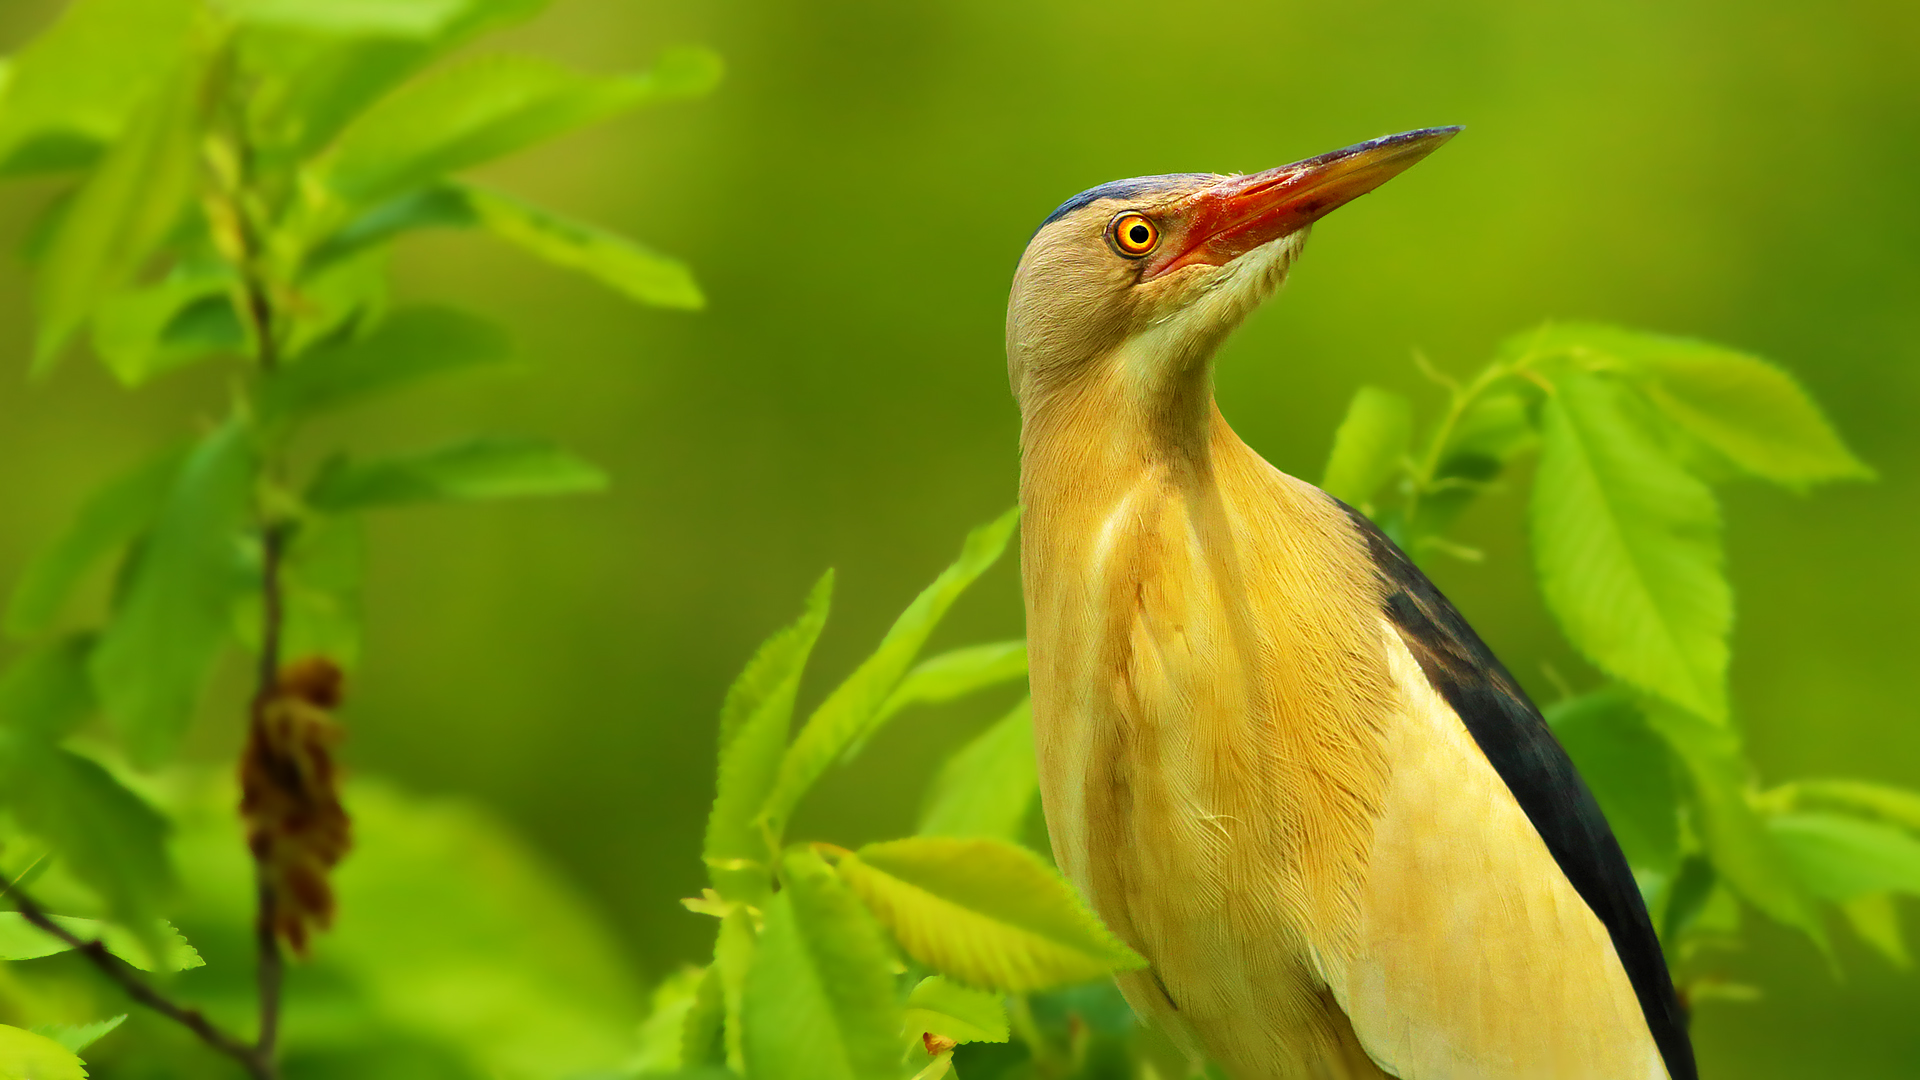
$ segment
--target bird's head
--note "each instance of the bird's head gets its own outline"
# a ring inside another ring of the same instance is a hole
[[[1279,287],[1314,221],[1408,168],[1458,132],[1455,126],[1398,133],[1252,175],[1174,174],[1116,181],[1082,192],[1053,211],[1031,239],[1015,275],[1008,311],[1008,355],[1013,388],[1025,408],[1084,377],[1111,372],[1149,391],[1176,386],[1204,364],[1227,334]]]

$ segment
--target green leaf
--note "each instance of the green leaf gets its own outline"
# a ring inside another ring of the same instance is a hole
[[[7,77],[0,86],[0,175],[16,175],[88,165],[121,132],[130,113],[174,64],[195,24],[199,4],[190,0],[78,0],[65,6],[56,22],[12,56]]]
[[[941,769],[930,788],[928,800],[917,831],[922,835],[960,837],[988,837],[1018,842],[1038,792],[1031,717],[1031,700],[1025,700],[950,758]]]
[[[1001,995],[971,989],[940,976],[931,976],[918,983],[909,995],[905,1017],[907,1034],[917,1040],[924,1032],[943,1037],[957,1043],[1005,1043],[1009,1038],[1007,1011]]]
[[[637,302],[666,308],[699,309],[706,301],[685,264],[615,234],[551,212],[497,192],[471,187],[465,189],[476,223],[494,235],[554,265],[584,273]]]
[[[0,675],[0,726],[52,743],[62,739],[92,712],[96,705],[88,673],[88,660],[93,643],[91,635],[76,634],[45,644],[16,658]]]
[[[260,392],[259,409],[270,420],[303,418],[353,405],[443,375],[506,362],[513,357],[507,334],[490,322],[451,309],[435,307],[417,307],[397,311],[365,336],[312,350],[301,360],[274,373]]]
[[[787,752],[763,814],[772,837],[782,836],[786,821],[799,800],[850,745],[873,734],[880,711],[925,642],[949,608],[976,578],[994,564],[1003,552],[1018,520],[1018,508],[969,533],[959,557],[900,614],[877,649],[814,711]]]
[[[1795,808],[1825,808],[1842,810],[1857,816],[1872,816],[1909,830],[1920,831],[1920,792],[1869,781],[1841,779],[1811,779],[1791,782],[1775,789],[1769,796]]]
[[[1675,760],[1665,744],[1646,724],[1630,695],[1619,689],[1608,689],[1556,704],[1544,711],[1554,733],[1595,795],[1631,866],[1670,874],[1678,870],[1679,850],[1678,794],[1674,785]]]
[[[336,458],[322,470],[307,493],[308,502],[320,511],[337,512],[432,501],[481,500],[603,491],[608,480],[600,469],[542,440],[498,437],[478,439],[423,453],[361,463]]]
[[[18,638],[41,633],[52,624],[83,577],[93,566],[146,530],[159,513],[173,487],[188,449],[178,446],[152,456],[131,471],[96,491],[80,508],[71,525],[29,563],[10,599],[6,620],[7,631]]]
[[[361,594],[365,561],[364,524],[357,515],[307,515],[287,540],[281,570],[282,620],[281,652],[289,658],[323,655],[350,670],[359,660],[361,636]],[[257,653],[262,622],[261,599],[256,586],[238,607],[235,632],[245,647]],[[257,561],[252,578],[258,583]]]
[[[127,1018],[127,1014],[121,1014],[108,1019],[87,1024],[71,1025],[59,1024],[35,1026],[33,1033],[46,1036],[77,1055],[119,1027]]]
[[[364,206],[653,101],[695,95],[709,89],[717,77],[718,63],[709,53],[671,53],[651,74],[606,78],[584,75],[537,57],[506,55],[479,56],[425,77],[390,96],[347,131],[337,143],[325,173],[328,184],[350,202]]]
[[[127,927],[156,927],[155,905],[171,887],[172,874],[164,844],[168,824],[153,808],[118,782],[96,762],[37,739],[0,729],[0,801],[9,807],[21,827],[49,845],[77,879],[99,893],[115,921]]]
[[[894,1080],[902,1021],[887,952],[874,921],[817,855],[804,851],[789,854],[782,865],[784,886],[766,911],[766,923],[746,986],[744,1014],[746,1074],[758,1080]]]
[[[1412,429],[1411,403],[1404,397],[1370,385],[1358,389],[1336,434],[1321,486],[1327,493],[1365,511],[1378,489],[1398,471],[1409,452]]]
[[[1118,940],[1083,906],[1068,883],[1030,851],[998,840],[920,837],[873,845],[837,857],[839,873],[915,960],[973,987],[1008,993],[1025,993],[1146,966],[1145,961]]]
[[[693,1006],[687,1013],[681,1033],[680,1059],[684,1067],[692,1069],[715,1065],[725,1060],[726,1051],[723,1036],[727,1014],[726,997],[717,965],[710,965],[701,979]],[[740,978],[743,983],[745,968],[743,964]],[[737,1006],[734,1015],[737,1022]]]
[[[1897,968],[1907,969],[1913,966],[1893,897],[1889,892],[1863,894],[1841,902],[1839,906],[1856,934]]]
[[[79,1058],[59,1043],[47,1037],[15,1027],[0,1025],[0,1080],[85,1080],[88,1074]]]
[[[716,941],[713,969],[717,972],[722,999],[722,1044],[727,1065],[735,1074],[746,1075],[745,1023],[746,991],[751,973],[756,967],[757,939],[752,915],[743,907],[737,907],[723,917]]]
[[[220,0],[220,6],[241,23],[344,35],[428,38],[440,34],[469,6],[466,0]]]
[[[1535,557],[1544,597],[1570,640],[1603,671],[1717,723],[1726,720],[1727,637],[1732,619],[1731,592],[1723,573],[1718,508],[1708,487],[1669,458],[1637,419],[1621,385],[1602,376],[1572,373],[1558,380],[1544,410],[1542,448],[1531,507]]]
[[[763,903],[771,883],[775,851],[757,822],[786,749],[795,696],[809,655],[828,617],[834,578],[830,570],[813,586],[801,618],[766,641],[729,689],[721,710],[719,761],[716,796],[707,824],[703,853],[714,887],[726,898],[755,905]]]
[[[133,559],[122,596],[93,653],[91,665],[94,685],[104,712],[122,734],[135,761],[151,765],[170,756],[189,722],[212,664],[230,632],[232,607],[245,590],[239,544],[253,490],[255,460],[246,429],[232,422],[202,439],[183,462],[153,529]]]
[[[92,343],[96,353],[124,386],[136,387],[159,375],[213,356],[239,354],[248,347],[249,337],[231,299],[232,270],[220,264],[181,264],[158,284],[123,291],[101,301],[94,318]]]
[[[410,191],[375,206],[354,218],[315,248],[307,258],[304,269],[309,274],[382,244],[409,231],[429,228],[473,226],[478,220],[468,186],[451,183],[443,183]]]
[[[683,1064],[684,1034],[689,1017],[698,1005],[702,986],[707,983],[707,969],[684,967],[678,971],[662,979],[652,993],[649,1011],[638,1032],[639,1048],[622,1068],[634,1074],[669,1073],[680,1070]]]
[[[176,972],[204,966],[204,961],[199,954],[173,926],[162,921],[153,935],[160,943],[158,954],[138,935],[118,924],[85,918],[53,915],[54,922],[83,942],[99,941],[110,952],[142,971]],[[63,940],[35,926],[19,912],[0,912],[0,960],[13,961],[38,958],[65,952],[71,947]]]
[[[1777,814],[1767,822],[1774,839],[1799,878],[1810,891],[1826,899],[1845,901],[1869,893],[1893,891],[1920,896],[1920,839],[1892,826],[1839,814],[1815,812]]]
[[[923,661],[910,671],[883,704],[874,722],[877,726],[907,707],[918,704],[935,704],[953,700],[985,688],[1024,678],[1027,673],[1027,653],[1024,639],[957,648]]]
[[[197,78],[189,71],[170,76],[138,110],[119,139],[81,187],[51,238],[36,280],[38,318],[33,363],[36,374],[50,370],[77,329],[89,318],[100,301],[123,286],[146,263],[191,205],[197,182]]]

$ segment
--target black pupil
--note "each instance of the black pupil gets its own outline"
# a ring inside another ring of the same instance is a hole
[[[1151,235],[1148,227],[1142,223],[1136,223],[1128,229],[1128,238],[1133,245],[1146,245]]]

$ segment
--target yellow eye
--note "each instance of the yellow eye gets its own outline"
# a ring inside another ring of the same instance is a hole
[[[1146,217],[1138,213],[1128,212],[1117,217],[1112,226],[1112,239],[1118,251],[1128,257],[1141,257],[1152,251],[1158,242],[1159,234],[1157,227]]]

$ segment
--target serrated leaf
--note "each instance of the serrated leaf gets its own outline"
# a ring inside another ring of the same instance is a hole
[[[608,480],[600,469],[544,440],[496,437],[479,439],[413,455],[359,463],[337,458],[321,471],[307,493],[307,501],[316,508],[332,513],[434,501],[469,501],[603,491]]]
[[[1668,457],[1633,412],[1623,387],[1603,376],[1572,372],[1559,379],[1543,411],[1542,450],[1530,509],[1535,558],[1544,598],[1571,642],[1606,673],[1715,722],[1726,721],[1726,672],[1733,599],[1723,571],[1718,507],[1708,487]]]
[[[758,1080],[894,1080],[903,1013],[895,999],[891,966],[878,926],[831,870],[811,851],[791,852],[783,862],[783,887],[766,910],[766,923],[746,986],[744,1012],[746,1074]]]
[[[39,1034],[51,1039],[77,1055],[119,1027],[127,1018],[127,1014],[121,1014],[108,1019],[87,1024],[69,1025],[65,1024],[39,1025],[32,1029],[35,1034]]]
[[[51,743],[63,738],[93,711],[95,704],[87,666],[93,642],[92,635],[76,634],[42,645],[15,658],[0,675],[0,726]]]
[[[702,92],[713,83],[715,63],[697,64],[681,59],[665,60],[650,74],[606,78],[590,76],[533,56],[493,55],[477,57],[441,70],[402,88],[360,119],[339,140],[324,172],[329,185],[352,204],[368,205],[650,102]]]
[[[183,446],[156,453],[128,472],[99,489],[82,504],[70,526],[28,564],[10,598],[6,622],[8,632],[17,637],[41,633],[52,624],[83,577],[96,564],[146,530],[165,503],[188,452]]]
[[[1774,840],[1807,889],[1822,898],[1844,901],[1869,893],[1893,891],[1920,896],[1920,838],[1889,825],[1838,814],[1818,812],[1797,812],[1775,815],[1766,822]]]
[[[275,372],[260,390],[259,409],[268,420],[303,418],[353,405],[439,376],[507,362],[512,358],[511,344],[504,331],[488,321],[448,308],[418,307],[398,310],[365,336],[312,350],[297,362]]]
[[[1907,969],[1913,966],[1893,897],[1889,892],[1863,894],[1841,902],[1839,907],[1856,934],[1897,968]]]
[[[57,924],[84,943],[98,940],[110,952],[142,971],[178,972],[204,966],[202,957],[171,924],[161,922],[150,936],[160,945],[157,953],[141,936],[118,924],[93,919],[55,915],[50,917]],[[0,912],[0,960],[15,961],[55,955],[71,948],[64,940],[33,925],[19,912]]]
[[[946,761],[930,787],[926,806],[917,831],[922,835],[960,837],[988,837],[1018,842],[1038,792],[1031,718],[1031,702],[1028,698]]]
[[[698,1005],[701,987],[707,981],[707,969],[684,967],[659,981],[652,993],[649,1011],[638,1032],[639,1048],[623,1067],[629,1074],[671,1073],[680,1070],[683,1064],[683,1037],[689,1016]]]
[[[763,813],[772,837],[783,835],[786,821],[799,800],[852,743],[871,736],[883,706],[944,614],[972,582],[994,564],[1003,552],[1018,520],[1018,508],[969,533],[960,556],[900,614],[877,649],[813,712],[787,752]]]
[[[1608,689],[1563,702],[1545,709],[1546,719],[1598,801],[1631,866],[1671,874],[1678,869],[1679,849],[1678,795],[1674,786],[1674,759],[1666,744],[1649,728],[1629,695],[1618,689]]]
[[[685,1067],[692,1069],[714,1066],[725,1060],[726,1052],[723,1035],[727,1016],[726,998],[717,966],[710,964],[699,984],[694,1004],[687,1014],[681,1032],[680,1060]]]
[[[638,302],[667,308],[698,309],[706,303],[689,269],[682,263],[617,234],[557,214],[497,192],[471,187],[465,189],[476,223],[502,239],[554,265],[583,273]]]
[[[757,822],[786,748],[794,700],[808,658],[829,614],[834,577],[830,570],[813,586],[800,619],[765,642],[729,689],[721,711],[719,760],[716,795],[706,828],[703,853],[713,885],[729,900],[762,904],[772,880],[774,850]]]
[[[1068,883],[1033,853],[998,839],[920,837],[872,845],[836,857],[840,874],[916,961],[975,988],[1008,993],[1027,993],[1145,966],[1145,961],[1118,940],[1081,903]]]
[[[232,607],[246,589],[239,545],[253,492],[254,452],[246,429],[232,422],[202,439],[183,462],[152,530],[131,563],[120,601],[91,656],[92,679],[103,710],[120,732],[136,762],[153,765],[171,754],[190,720],[211,666],[230,633]]]
[[[233,282],[232,271],[223,265],[190,264],[177,267],[163,280],[153,285],[125,290],[103,299],[94,316],[92,342],[95,352],[123,385],[136,388],[156,376],[214,356],[238,354],[248,348],[249,334],[234,308],[230,293]]]
[[[716,940],[713,969],[717,974],[722,1002],[722,1049],[728,1068],[738,1075],[746,1075],[745,1054],[746,1033],[744,1016],[746,991],[750,974],[755,967],[758,943],[752,915],[743,907],[737,907],[723,917]]]
[[[1382,485],[1398,471],[1409,452],[1412,430],[1411,403],[1404,397],[1376,387],[1364,386],[1357,391],[1336,434],[1320,487],[1329,494],[1364,511]]]
[[[469,6],[466,0],[219,0],[219,6],[240,23],[343,35],[427,38],[441,33]]]
[[[978,1042],[1003,1043],[1009,1040],[1009,1029],[1005,1002],[1001,995],[972,989],[940,976],[931,976],[918,983],[909,995],[905,1014],[907,1035],[917,1040],[924,1032],[948,1039],[957,1044]]]
[[[0,1024],[0,1080],[84,1080],[89,1075],[78,1057],[53,1039],[15,1027]]]
[[[123,133],[79,189],[70,208],[61,217],[36,276],[36,327],[33,368],[36,373],[48,371],[101,300],[132,279],[190,207],[197,180],[197,80],[195,72],[183,71],[170,76],[138,109]]]

